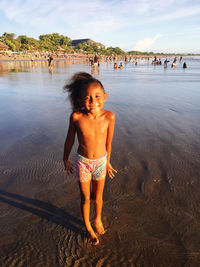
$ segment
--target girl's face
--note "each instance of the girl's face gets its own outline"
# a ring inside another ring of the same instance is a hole
[[[93,83],[89,85],[89,86],[86,90],[83,96],[82,100],[83,106],[88,114],[89,113],[90,113],[94,115],[99,113],[103,107],[105,101],[107,97],[107,95],[102,88],[98,83]]]

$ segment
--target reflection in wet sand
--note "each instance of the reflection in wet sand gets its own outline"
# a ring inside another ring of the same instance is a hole
[[[32,61],[14,61],[0,62],[0,76],[10,72],[29,72],[35,69],[40,69],[44,68],[48,66],[48,61],[46,60],[36,60]],[[69,59],[67,60],[54,60],[54,64],[52,64],[56,67],[63,68],[66,66],[73,64],[89,64],[87,60],[79,59]]]

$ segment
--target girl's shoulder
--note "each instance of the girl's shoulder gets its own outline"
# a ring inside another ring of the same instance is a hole
[[[82,117],[83,115],[83,113],[79,112],[73,112],[70,117],[72,121],[76,121]]]
[[[106,110],[104,110],[104,113],[107,119],[111,120],[115,120],[115,115],[112,111]]]

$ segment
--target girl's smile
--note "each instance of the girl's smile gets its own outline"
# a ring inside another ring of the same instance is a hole
[[[105,101],[107,97],[107,94],[105,93],[100,85],[96,83],[93,83],[87,88],[85,93],[83,97],[83,105],[87,113],[96,114],[100,112],[103,107]]]

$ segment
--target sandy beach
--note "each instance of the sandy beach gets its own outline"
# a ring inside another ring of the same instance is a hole
[[[74,174],[67,176],[63,171],[62,153],[70,112],[69,102],[62,90],[65,81],[77,70],[92,72],[88,64],[73,64],[55,63],[53,74],[49,72],[47,65],[40,65],[33,67],[29,65],[18,65],[14,67],[19,71],[12,71],[13,66],[0,66],[1,74],[0,99],[1,107],[0,116],[1,120],[0,171],[0,266],[4,267],[29,266],[27,267],[88,266],[145,266],[195,267],[200,265],[200,236],[199,232],[200,222],[200,127],[199,92],[198,88],[199,78],[194,70],[183,73],[182,68],[164,70],[159,66],[154,67],[141,61],[137,68],[129,63],[124,70],[113,71],[113,65],[103,63],[97,76],[103,83],[108,92],[108,97],[105,108],[113,111],[116,115],[116,124],[111,160],[113,167],[119,171],[113,180],[107,179],[104,193],[103,220],[106,232],[100,239],[100,244],[95,247],[88,244],[81,216],[79,190]],[[74,146],[72,160],[74,159],[77,145]],[[95,217],[92,211],[91,218]]]

